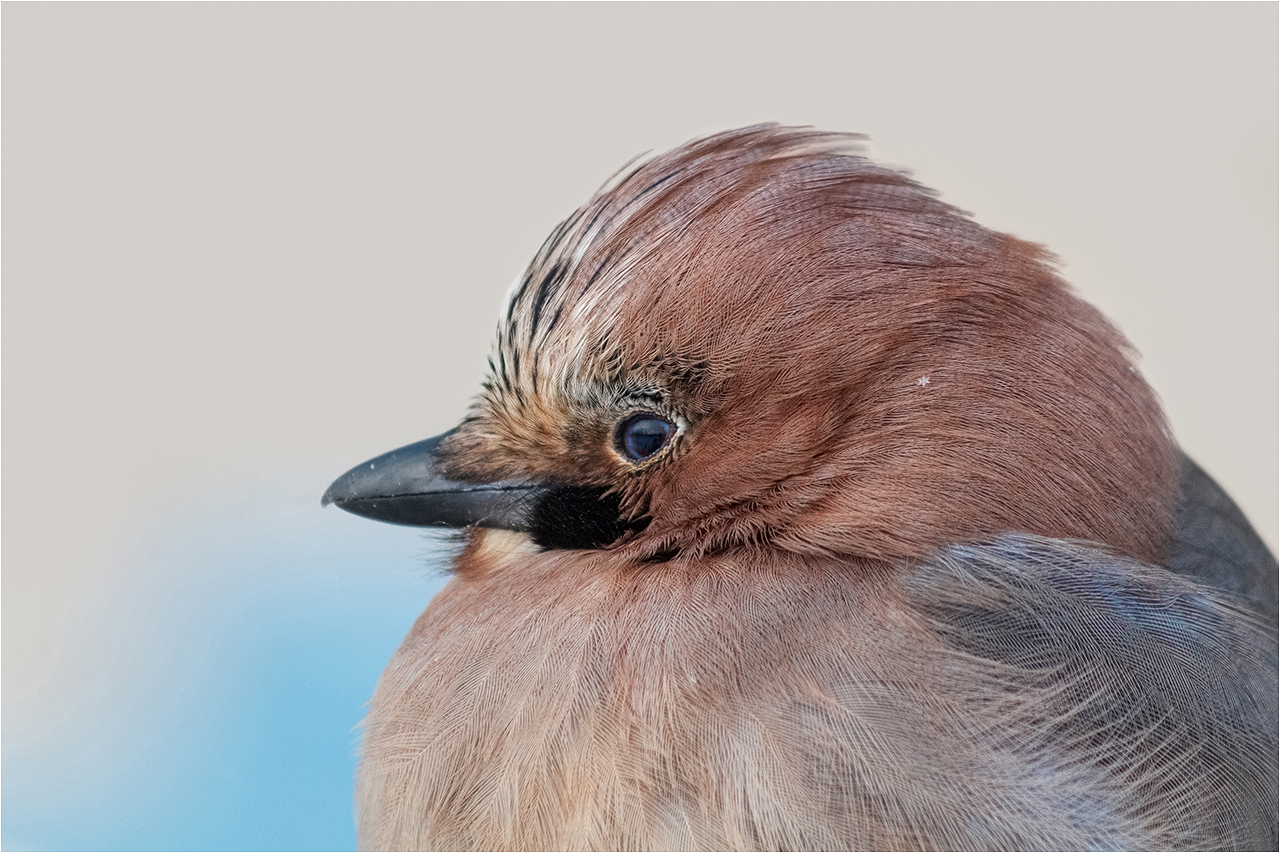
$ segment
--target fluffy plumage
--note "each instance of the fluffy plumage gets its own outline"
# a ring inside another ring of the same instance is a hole
[[[901,173],[868,162],[851,136],[762,125],[695,141],[620,173],[551,235],[509,297],[484,392],[456,431],[355,468],[325,496],[351,510],[401,523],[462,525],[470,532],[449,584],[424,613],[381,679],[367,723],[357,795],[361,845],[396,848],[1275,848],[1277,841],[1276,563],[1228,498],[1179,451],[1119,332],[1064,285],[1042,248],[985,229]],[[659,450],[633,459],[619,432],[638,417],[667,426]]]

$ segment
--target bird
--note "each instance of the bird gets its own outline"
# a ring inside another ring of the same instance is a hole
[[[1277,849],[1277,562],[1229,496],[1180,448],[1122,333],[1064,281],[1058,261],[1041,246],[988,229],[901,170],[874,162],[861,135],[765,124],[708,135],[628,164],[552,232],[506,298],[483,387],[456,429],[369,460],[335,480],[322,502],[382,522],[457,530],[450,574],[382,673],[365,721],[356,786],[357,839],[364,849]]]

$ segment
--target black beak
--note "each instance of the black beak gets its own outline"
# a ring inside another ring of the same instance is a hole
[[[534,522],[534,511],[540,497],[548,490],[546,486],[530,480],[506,480],[490,483],[475,483],[450,480],[440,476],[436,448],[450,432],[385,453],[352,469],[332,483],[322,498],[322,505],[333,504],[354,514],[380,521],[409,526],[486,527],[529,532]]]
[[[370,460],[341,475],[324,494],[321,505],[335,504],[342,509],[367,518],[406,526],[483,527],[525,532],[541,547],[555,549],[586,549],[606,547],[630,531],[642,530],[648,519],[622,519],[619,496],[606,488],[541,482],[523,478],[484,483],[449,480],[441,475],[437,448],[450,432],[397,449]]]

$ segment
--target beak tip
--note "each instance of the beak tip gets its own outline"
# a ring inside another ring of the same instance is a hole
[[[342,502],[351,496],[350,479],[351,472],[348,472],[331,484],[323,494],[320,503],[323,508],[335,504],[341,508]]]

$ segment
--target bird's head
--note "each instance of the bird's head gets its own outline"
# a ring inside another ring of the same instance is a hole
[[[1096,310],[1073,296],[1040,247],[987,230],[899,171],[875,165],[860,153],[858,137],[769,125],[737,130],[692,142],[622,172],[554,231],[508,297],[484,390],[457,430],[365,463],[336,482],[325,499],[362,514],[400,523],[508,528],[527,533],[540,547],[608,549],[637,562],[746,546],[878,558],[922,556],[938,547],[1010,530],[1100,542],[1141,558],[1158,558],[1168,535],[1177,488],[1177,453],[1154,395],[1132,365],[1124,338]]]

